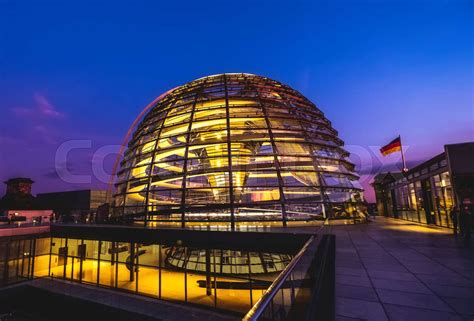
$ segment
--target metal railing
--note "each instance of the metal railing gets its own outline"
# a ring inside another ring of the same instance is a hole
[[[322,236],[313,236],[309,239],[287,267],[280,274],[260,299],[244,317],[243,321],[271,320],[278,321],[288,320],[307,321],[329,321],[334,320],[335,280],[335,235],[324,235]]]

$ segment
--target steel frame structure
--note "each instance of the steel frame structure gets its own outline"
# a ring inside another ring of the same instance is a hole
[[[114,214],[122,216],[132,216],[145,222],[163,221],[180,222],[184,226],[186,222],[228,222],[233,228],[237,222],[268,221],[281,221],[284,226],[288,221],[352,217],[355,211],[364,212],[362,192],[354,166],[348,159],[349,153],[342,148],[344,144],[330,122],[314,104],[297,91],[277,81],[256,75],[239,73],[214,75],[198,79],[175,89],[157,99],[142,120],[130,140],[118,173],[114,198]]]

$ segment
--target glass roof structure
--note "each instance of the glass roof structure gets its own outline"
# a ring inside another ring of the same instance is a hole
[[[284,226],[288,221],[351,217],[355,211],[362,211],[363,199],[357,175],[340,138],[330,122],[314,104],[297,91],[277,81],[256,75],[239,73],[214,75],[198,79],[172,90],[158,99],[143,118],[130,140],[118,173],[114,198],[114,210],[116,215],[129,216],[148,222],[158,221],[187,222],[229,222],[233,227],[236,222],[269,221],[280,221]]]

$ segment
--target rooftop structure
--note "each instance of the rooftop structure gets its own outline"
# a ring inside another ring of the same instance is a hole
[[[381,215],[413,221],[447,227],[454,227],[450,213],[453,207],[472,206],[474,202],[474,166],[472,161],[474,157],[474,142],[445,145],[445,151],[422,163],[404,173],[399,172],[378,174],[374,179],[373,184],[376,196],[378,213]]]
[[[4,182],[7,186],[6,190],[6,194],[0,199],[0,210],[11,209],[19,210],[20,209],[31,209],[36,207],[36,202],[35,197],[31,194],[32,184],[35,182],[29,178],[19,177],[11,178]]]

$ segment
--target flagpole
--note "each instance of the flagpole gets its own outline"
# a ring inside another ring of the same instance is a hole
[[[399,137],[400,145],[400,149],[402,158],[403,168],[402,170],[405,174],[408,170],[406,166],[406,163],[403,150],[403,145],[401,139],[401,135],[397,136]]]

